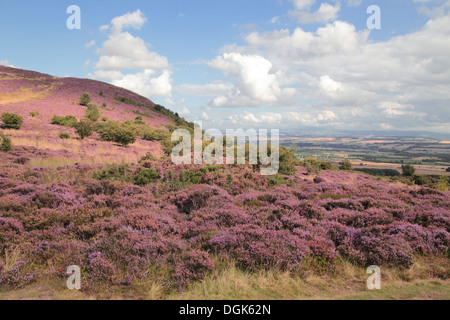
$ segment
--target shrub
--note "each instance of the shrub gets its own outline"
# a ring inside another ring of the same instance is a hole
[[[102,140],[107,141],[114,141],[114,133],[120,126],[119,122],[113,121],[107,121],[107,122],[100,124],[96,124],[95,126],[95,130],[100,136]]]
[[[154,130],[152,129],[145,133],[142,138],[145,140],[150,141],[163,141],[170,138],[169,134],[165,131],[160,129]]]
[[[146,185],[150,183],[155,182],[157,181],[159,177],[159,173],[155,170],[151,169],[144,169],[140,171],[135,180],[135,184],[142,186]]]
[[[7,129],[14,129],[18,130],[22,126],[23,120],[24,119],[20,116],[16,114],[8,113],[3,113],[1,116],[1,121],[3,122],[2,127],[2,128]]]
[[[325,161],[321,161],[313,158],[307,158],[302,161],[301,160],[301,165],[305,167],[307,169],[308,173],[309,174],[314,173],[318,173],[322,170],[332,170],[334,166],[330,163]]]
[[[122,144],[124,146],[128,146],[126,145],[132,144],[136,141],[136,137],[132,130],[126,128],[120,127],[118,129],[113,132],[113,140],[114,142]]]
[[[100,171],[98,171],[93,174],[93,178],[97,180],[121,181],[124,182],[132,182],[133,180],[133,173],[132,169],[130,165],[124,164],[122,165],[112,165],[105,168]]]
[[[93,132],[93,128],[92,123],[90,120],[83,120],[81,121],[75,125],[75,128],[76,132],[82,140],[87,137],[91,136]]]
[[[75,127],[78,122],[77,118],[73,116],[68,116],[62,117],[58,116],[54,116],[51,120],[51,124],[70,127]]]
[[[90,104],[91,99],[89,93],[85,92],[80,96],[80,102],[79,104],[83,106],[88,106],[89,102]]]
[[[450,172],[450,168],[449,166],[446,170],[446,172]]]
[[[70,137],[70,135],[66,133],[60,133],[59,136],[61,139],[69,139]]]
[[[136,136],[132,129],[119,125],[119,123],[112,121],[110,121],[104,124],[100,124],[96,130],[99,134],[102,140],[111,141],[122,144],[124,146],[128,146],[126,145],[133,144],[136,140]]]
[[[295,166],[299,164],[299,160],[298,160],[296,155],[293,153],[293,149],[287,149],[283,147],[280,147],[279,160],[279,166],[280,164],[279,173],[282,174],[287,175],[291,175],[295,174],[296,170]]]
[[[89,103],[85,112],[85,117],[90,120],[94,122],[98,121],[100,117],[101,116],[99,111],[97,105],[93,104],[94,103]]]
[[[423,186],[430,185],[431,182],[429,178],[423,175],[414,175],[414,183],[420,186]]]
[[[0,147],[0,151],[7,152],[12,150],[12,146],[11,141],[7,136],[2,133],[0,133],[0,138],[1,142]]]
[[[414,166],[408,164],[406,165],[402,165],[402,167],[403,175],[407,177],[411,177],[415,175],[416,169]]]
[[[31,112],[28,114],[32,117],[35,117],[39,115],[39,112]]]
[[[352,164],[348,159],[345,159],[341,164],[341,169],[345,171],[351,171],[353,169]]]

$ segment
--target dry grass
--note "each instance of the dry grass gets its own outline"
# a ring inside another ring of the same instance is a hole
[[[94,295],[90,293],[71,291],[65,288],[65,279],[57,282],[46,277],[42,278],[40,282],[29,287],[7,292],[0,292],[0,300],[8,299],[31,300],[29,299],[45,300],[135,299],[154,300],[309,300],[352,300],[356,299],[371,300],[425,300],[450,299],[450,280],[440,280],[437,276],[449,273],[446,257],[429,259],[419,258],[411,269],[406,270],[382,267],[382,290],[370,291],[366,288],[366,281],[369,276],[364,268],[357,267],[346,261],[338,260],[334,271],[323,274],[306,269],[299,273],[295,273],[271,271],[262,271],[254,273],[247,272],[235,267],[233,262],[216,259],[216,270],[210,273],[203,281],[192,284],[182,293],[168,293],[163,283],[151,276],[147,279],[134,283],[133,289],[127,290],[114,286],[107,292],[101,292]]]
[[[19,88],[18,92],[2,93],[0,93],[0,104],[8,104],[24,102],[32,100],[38,100],[46,98],[48,96],[49,92],[53,90],[54,88],[42,91],[34,91],[33,89],[29,88]]]

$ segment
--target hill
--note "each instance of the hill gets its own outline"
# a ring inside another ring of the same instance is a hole
[[[36,72],[0,66],[0,113],[6,112],[18,114],[24,118],[23,126],[20,131],[10,130],[6,133],[12,137],[13,144],[17,146],[27,146],[55,152],[67,157],[76,158],[73,162],[95,163],[95,158],[102,158],[104,162],[115,162],[121,159],[134,162],[148,152],[154,153],[155,156],[161,156],[163,152],[159,143],[146,141],[140,139],[133,145],[125,150],[98,139],[89,139],[83,143],[76,140],[63,141],[58,137],[60,133],[67,133],[72,136],[76,136],[72,128],[55,126],[50,124],[52,116],[75,116],[78,120],[83,118],[86,107],[79,105],[81,93],[88,92],[91,97],[91,102],[97,105],[104,119],[121,122],[134,119],[138,116],[142,116],[142,121],[151,128],[159,128],[173,124],[178,117],[163,107],[156,105],[151,101],[128,90],[105,83],[93,80],[70,78],[60,78]]]

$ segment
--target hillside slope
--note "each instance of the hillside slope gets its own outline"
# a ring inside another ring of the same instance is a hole
[[[18,114],[24,118],[24,122],[20,131],[8,130],[7,134],[12,137],[13,145],[20,146],[36,147],[43,150],[58,151],[87,159],[94,152],[96,156],[106,156],[106,162],[110,156],[112,162],[123,156],[126,161],[134,161],[148,152],[152,152],[156,155],[162,155],[162,150],[158,143],[139,140],[127,150],[96,139],[88,139],[82,143],[76,140],[63,141],[57,136],[64,132],[74,136],[74,129],[50,125],[52,116],[66,116],[71,115],[81,119],[84,114],[86,108],[79,105],[80,95],[84,92],[88,92],[91,97],[91,102],[99,106],[102,116],[110,120],[122,122],[135,119],[139,114],[147,125],[153,128],[160,127],[174,123],[169,117],[154,110],[155,103],[128,90],[105,83],[92,80],[72,78],[61,78],[35,72],[0,66],[0,113],[8,112]],[[38,114],[32,117],[30,113]]]

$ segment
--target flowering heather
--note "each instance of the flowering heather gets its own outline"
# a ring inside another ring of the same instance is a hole
[[[0,288],[16,288],[41,278],[65,281],[67,266],[80,265],[85,283],[83,290],[95,290],[113,285],[131,287],[140,281],[150,282],[156,279],[166,289],[181,290],[192,282],[201,280],[215,268],[214,261],[234,261],[238,267],[248,271],[268,270],[299,271],[311,262],[331,267],[339,257],[362,267],[372,265],[410,267],[417,256],[441,256],[448,260],[450,240],[450,193],[417,186],[412,187],[375,180],[369,176],[339,171],[324,171],[311,176],[304,167],[296,167],[296,172],[290,176],[264,177],[252,165],[236,166],[205,166],[175,165],[168,159],[152,160],[151,156],[138,160],[155,145],[141,141],[134,146],[125,148],[93,139],[74,149],[73,142],[61,142],[54,130],[66,130],[71,134],[70,128],[55,128],[48,123],[54,114],[82,117],[84,109],[69,100],[78,101],[81,92],[90,91],[93,102],[99,105],[105,102],[111,111],[101,109],[110,119],[134,118],[137,106],[125,106],[113,98],[117,95],[145,104],[151,102],[122,89],[93,81],[85,82],[75,79],[63,79],[0,67],[0,109],[24,115],[24,134],[22,144],[16,144],[11,152],[0,152]],[[102,149],[109,152],[114,163],[108,163],[104,154],[90,163],[78,161],[90,153],[99,153]],[[143,119],[153,126],[168,123],[168,118],[156,116]],[[38,128],[44,135],[35,143],[26,144]],[[135,159],[124,164],[118,150],[132,155]],[[141,172],[152,172],[157,179],[137,179]],[[12,87],[20,88],[33,99],[25,101]],[[30,111],[39,111],[39,115],[32,119],[27,116]],[[448,267],[443,274],[450,274]]]

